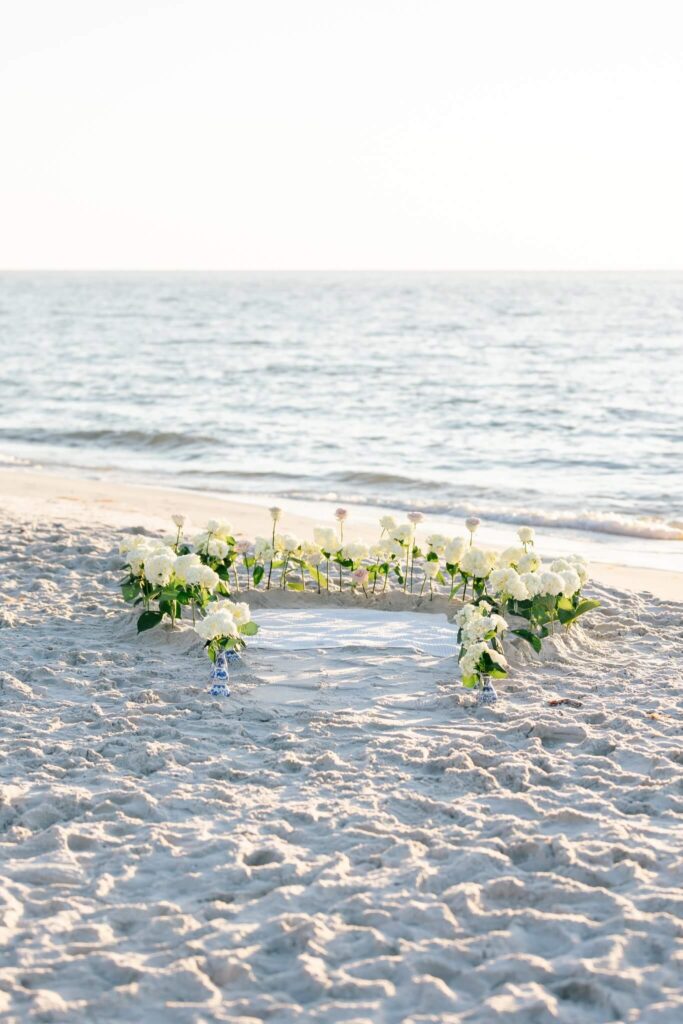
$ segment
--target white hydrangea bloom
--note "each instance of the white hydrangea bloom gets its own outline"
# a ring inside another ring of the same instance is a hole
[[[288,554],[290,554],[298,550],[301,545],[300,541],[297,537],[287,534],[277,538],[278,543],[277,544],[278,548]]]
[[[254,545],[254,557],[258,560],[271,561],[274,556],[274,551],[270,539],[260,537],[256,537]]]
[[[470,547],[463,555],[460,561],[460,570],[470,576],[478,578],[486,578],[495,564],[497,557],[496,553],[483,550],[475,547]]]
[[[438,534],[431,534],[427,539],[427,543],[430,549],[439,555],[443,556],[449,543],[449,538],[444,535]]]
[[[571,567],[569,562],[563,558],[558,558],[552,562],[549,569],[553,572],[559,573],[568,569]]]
[[[444,553],[446,564],[457,565],[460,561],[466,548],[466,542],[464,538],[460,537],[455,537],[446,546]]]
[[[146,556],[143,562],[145,576],[148,581],[157,585],[164,585],[168,583],[173,573],[175,558],[174,552],[167,550],[162,550]]]
[[[519,547],[509,547],[502,552],[498,557],[497,562],[498,567],[502,568],[513,567],[517,567],[525,553],[523,548]]]
[[[199,585],[212,592],[219,584],[220,578],[216,572],[208,566],[201,564],[193,564],[187,567],[185,571],[185,581],[191,585]]]
[[[391,529],[391,538],[399,543],[409,543],[414,534],[414,526],[410,523],[402,523]]]
[[[223,560],[227,555],[229,550],[229,546],[224,540],[217,537],[212,537],[207,541],[206,548],[207,555]]]
[[[517,565],[517,571],[521,574],[537,571],[541,565],[541,560],[533,551],[529,551],[522,556]]]
[[[563,593],[565,583],[561,575],[552,571],[546,571],[541,574],[542,593],[552,596],[557,596]]]
[[[338,534],[334,529],[325,527],[315,527],[313,533],[315,542],[321,550],[331,553],[337,553],[340,544]]]
[[[343,546],[341,550],[342,556],[345,559],[349,559],[354,562],[356,562],[368,556],[368,550],[366,546],[360,543],[351,543]]]
[[[559,574],[564,582],[564,586],[562,592],[564,596],[570,598],[580,589],[581,585],[580,578],[573,568],[561,571]]]
[[[541,594],[544,592],[541,574],[537,572],[528,572],[521,575],[521,579],[527,591],[529,599]]]
[[[519,601],[526,600],[529,596],[527,588],[522,578],[515,569],[511,568],[501,568],[493,570],[489,578],[489,584],[493,592],[497,595],[508,595],[514,599]]]
[[[584,558],[579,555],[570,555],[567,559],[569,562],[571,567],[577,574],[582,586],[586,583],[589,578],[588,566]]]
[[[192,553],[188,554],[177,556],[174,563],[174,573],[177,579],[182,583],[187,582],[187,572],[190,568],[202,565],[199,555]]]
[[[227,608],[220,608],[210,612],[204,619],[200,620],[195,624],[194,628],[198,635],[206,641],[211,641],[219,638],[239,636],[238,628],[233,616]]]
[[[223,600],[216,603],[216,611],[219,612],[227,611],[232,617],[237,627],[247,624],[251,621],[251,613],[250,606],[245,602],[235,602],[228,600]]]

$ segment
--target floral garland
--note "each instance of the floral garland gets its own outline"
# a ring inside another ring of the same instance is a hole
[[[188,612],[214,663],[220,651],[239,650],[258,629],[246,602],[234,602],[234,595],[249,590],[348,591],[368,598],[397,590],[419,596],[457,598],[464,603],[456,618],[463,685],[469,688],[480,687],[486,677],[503,678],[508,672],[501,639],[506,629],[527,641],[538,653],[557,622],[567,627],[600,602],[581,597],[588,575],[585,559],[575,554],[544,567],[534,548],[534,529],[525,526],[516,531],[520,543],[500,553],[475,546],[473,537],[481,522],[473,516],[466,520],[467,538],[431,533],[422,548],[416,537],[416,527],[424,518],[421,512],[410,512],[404,524],[387,515],[379,519],[381,534],[374,545],[344,542],[344,525],[349,513],[340,507],[335,513],[337,527],[315,527],[312,543],[276,531],[283,511],[275,506],[270,511],[273,526],[270,537],[236,541],[230,523],[213,520],[191,540],[184,539],[185,517],[172,516],[176,532],[160,541],[137,535],[124,537],[119,547],[127,574],[121,583],[123,599],[142,609],[137,624],[138,633],[155,627],[168,617],[172,626]],[[527,621],[525,625],[510,629],[506,615]]]

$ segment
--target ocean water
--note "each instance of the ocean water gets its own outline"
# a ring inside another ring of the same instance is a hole
[[[671,543],[672,554],[683,537],[683,274],[308,274],[0,273],[0,464],[41,465],[223,492],[422,509],[443,519],[474,511],[497,523],[531,523],[557,531],[585,531],[600,535]]]

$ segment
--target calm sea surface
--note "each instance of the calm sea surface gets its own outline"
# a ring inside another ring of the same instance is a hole
[[[683,275],[286,274],[89,274],[7,273],[0,275],[0,463],[68,467],[204,489],[419,508],[448,516],[473,510],[499,522],[527,522],[635,538],[683,539]]]

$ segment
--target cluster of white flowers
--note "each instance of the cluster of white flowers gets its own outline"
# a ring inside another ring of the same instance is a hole
[[[491,659],[501,670],[506,671],[508,666],[507,660],[499,651],[489,646],[487,642],[482,641],[474,643],[467,647],[460,661],[461,670],[463,677],[477,676],[484,673],[482,663],[482,655],[487,654]]]
[[[508,627],[506,620],[499,614],[493,611],[493,606],[484,600],[477,604],[469,603],[462,608],[456,617],[456,622],[459,627],[461,644],[460,665],[463,679],[479,678],[485,671],[484,655],[488,656],[493,663],[502,671],[507,670],[507,661],[498,648],[500,643],[499,639]]]
[[[529,595],[527,587],[523,579],[514,567],[493,569],[488,581],[491,592],[496,596],[505,599],[511,598],[518,601],[526,600]]]
[[[265,563],[271,561],[275,555],[275,551],[270,538],[256,537],[254,545],[254,557],[258,560],[263,560]]]
[[[345,545],[340,549],[341,557],[345,560],[349,560],[355,563],[369,556],[369,550],[364,544],[358,543],[350,543]]]
[[[252,621],[249,605],[244,602],[235,602],[223,600],[214,604],[210,612],[202,619],[195,623],[194,628],[200,637],[209,642],[219,639],[226,639],[240,636],[240,627]]]
[[[462,641],[466,646],[473,642],[477,642],[496,635],[501,635],[508,627],[506,620],[500,615],[492,611],[492,607],[487,601],[483,601],[478,604],[468,603],[460,610],[455,620],[461,631]]]
[[[332,528],[322,527],[315,527],[313,532],[315,541],[321,550],[333,555],[336,554],[340,547],[340,542],[338,532]]]
[[[496,552],[475,547],[470,547],[465,551],[460,560],[459,565],[461,571],[469,576],[481,579],[487,578],[496,564],[498,556]]]

